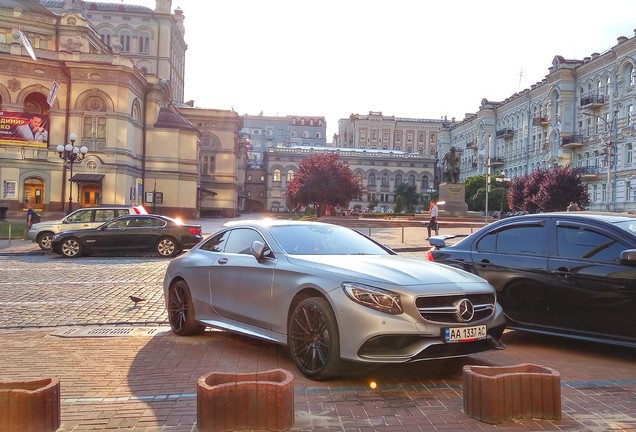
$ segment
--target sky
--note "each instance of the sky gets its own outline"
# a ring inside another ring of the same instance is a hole
[[[179,7],[184,11],[186,44],[185,101],[194,100],[194,107],[235,110],[240,114],[275,116],[297,115],[324,116],[327,123],[327,142],[337,132],[339,119],[372,111],[407,118],[460,120],[478,110],[482,99],[500,101],[541,81],[548,74],[554,55],[580,60],[594,53],[603,53],[616,45],[618,36],[632,37],[636,28],[636,0],[591,1],[587,0],[536,0],[523,2],[511,0],[447,0],[443,2],[416,0],[321,0],[173,0],[172,9]],[[155,7],[155,0],[119,0],[125,3]]]

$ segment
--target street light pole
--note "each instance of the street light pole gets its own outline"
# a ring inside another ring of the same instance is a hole
[[[56,149],[60,158],[64,161],[65,166],[70,169],[69,183],[69,199],[67,213],[69,215],[72,211],[72,188],[73,168],[73,164],[84,159],[88,151],[87,146],[76,147],[74,142],[78,139],[76,133],[71,133],[68,138],[71,144],[62,145],[58,145]]]
[[[610,212],[610,203],[612,195],[611,173],[612,161],[612,147],[616,144],[615,140],[612,142],[612,135],[616,140],[617,124],[616,125],[617,118],[617,114],[619,110],[617,108],[613,113],[611,124],[604,117],[584,112],[582,112],[583,115],[596,118],[602,120],[605,124],[610,133],[610,140],[603,143],[606,149],[607,161],[606,200],[606,211]]]

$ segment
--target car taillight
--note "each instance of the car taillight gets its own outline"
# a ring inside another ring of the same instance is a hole
[[[432,261],[433,263],[434,259],[431,249],[430,251],[429,249],[426,254],[426,258],[428,261]]]
[[[188,230],[191,234],[196,235],[201,235],[201,229],[199,228],[193,227],[189,227]]]

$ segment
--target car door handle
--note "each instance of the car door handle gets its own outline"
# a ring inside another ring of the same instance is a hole
[[[571,270],[563,267],[561,267],[557,269],[552,271],[552,275],[553,274],[558,277],[567,278],[571,277],[573,273],[572,274]]]
[[[228,259],[226,258],[222,258],[218,259],[217,263],[221,265],[227,264],[228,263]]]
[[[484,259],[484,260],[478,262],[475,264],[481,266],[479,267],[487,268],[491,266],[492,264],[491,265],[490,261]]]

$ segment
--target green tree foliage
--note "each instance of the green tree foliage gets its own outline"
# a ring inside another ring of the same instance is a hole
[[[287,202],[294,208],[299,208],[303,206],[313,205],[316,209],[318,217],[322,216],[328,206],[339,207],[348,207],[352,199],[360,198],[362,190],[347,164],[341,162],[337,154],[315,154],[302,161],[298,167],[298,171],[288,185],[286,193]]]
[[[400,195],[399,194],[396,198],[395,203],[394,213],[400,213],[404,210],[403,207],[403,197]]]
[[[508,196],[508,204],[513,211],[523,210],[531,213],[557,211],[564,211],[571,200],[577,202],[581,208],[589,206],[590,201],[586,185],[581,182],[581,170],[568,166],[564,167],[554,167],[536,170],[530,174],[513,179]]]
[[[470,211],[478,211],[484,209],[485,197],[486,176],[482,175],[468,177],[465,181],[465,196],[466,202]]]
[[[413,185],[403,183],[394,188],[394,193],[396,197],[402,197],[403,204],[408,212],[413,212],[416,205],[420,204],[421,196],[417,191],[417,188]],[[395,212],[398,213],[397,209]]]

